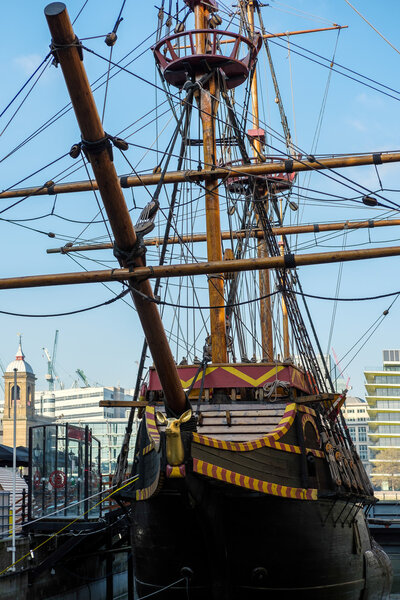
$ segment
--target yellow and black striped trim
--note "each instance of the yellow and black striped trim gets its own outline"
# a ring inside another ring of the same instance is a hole
[[[193,471],[199,474],[241,487],[256,491],[270,495],[292,499],[314,501],[318,499],[318,490],[314,488],[296,488],[268,482],[254,478],[249,477],[197,459],[193,459]]]
[[[162,480],[160,477],[160,471],[152,484],[146,488],[136,490],[136,500],[139,501],[146,500],[152,496],[158,491],[161,486]]]
[[[145,414],[147,432],[150,439],[153,444],[153,446],[158,452],[160,444],[160,436],[156,420],[156,410],[154,406],[147,406]]]

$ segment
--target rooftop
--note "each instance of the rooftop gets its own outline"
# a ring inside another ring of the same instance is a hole
[[[22,345],[21,336],[20,336],[18,349],[16,355],[15,360],[10,363],[6,368],[5,373],[12,373],[15,369],[19,372],[23,372],[33,374],[33,370],[29,363],[25,362],[25,356],[22,349]]]

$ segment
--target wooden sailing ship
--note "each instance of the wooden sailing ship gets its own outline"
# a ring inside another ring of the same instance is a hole
[[[174,33],[167,13],[167,35],[162,35],[164,8],[159,9],[160,34],[152,50],[163,81],[180,94],[175,139],[183,136],[175,171],[168,169],[170,154],[152,173],[119,177],[113,164],[111,145],[126,151],[127,143],[105,133],[94,103],[82,61],[82,47],[73,30],[64,4],[54,2],[44,10],[52,36],[52,51],[63,72],[83,139],[70,153],[77,156],[83,151],[92,166],[96,181],[65,184],[5,192],[0,197],[99,189],[115,240],[113,247],[121,269],[0,280],[0,288],[102,281],[126,281],[143,328],[145,339],[133,407],[115,478],[116,484],[128,475],[137,475],[137,480],[119,496],[121,502],[133,503],[132,534],[138,597],[162,591],[162,598],[209,598],[232,600],[242,598],[372,599],[389,597],[390,567],[386,555],[371,541],[363,510],[375,502],[372,488],[339,409],[346,395],[335,393],[326,366],[320,363],[299,308],[295,292],[300,290],[296,270],[298,266],[400,254],[400,247],[300,255],[291,254],[279,207],[281,194],[290,191],[297,172],[400,161],[399,153],[386,153],[325,159],[298,155],[286,124],[287,155],[269,156],[259,118],[256,63],[260,51],[268,49],[268,35],[263,29],[259,4],[254,0],[240,1],[240,32],[220,29],[221,20],[215,0],[185,0],[179,3],[185,18],[177,19]],[[209,326],[200,360],[184,358],[177,366],[157,306],[161,278],[208,276]],[[260,355],[250,359],[232,337],[240,334],[238,287],[241,275],[258,271]],[[206,235],[194,231],[179,235],[171,226],[179,186],[198,185],[205,205]],[[207,261],[164,264],[167,245],[185,241],[206,243]],[[152,185],[152,199],[134,228],[125,202],[123,188]],[[170,208],[164,238],[144,238],[153,228],[163,187],[172,185]],[[227,232],[221,229],[220,193],[234,199],[240,226]],[[247,84],[252,128],[245,130],[235,105],[235,89]],[[283,327],[281,351],[276,348],[271,296],[279,293]],[[127,458],[134,409],[140,410],[142,418],[132,466]],[[183,168],[185,154],[189,146],[203,147],[199,169]],[[146,264],[145,249],[155,243],[163,247],[159,266]],[[190,123],[193,112],[201,123],[199,139],[189,139]],[[141,379],[148,346],[154,362],[146,382]],[[224,108],[224,150],[217,132],[221,104]],[[249,258],[244,248],[251,238],[257,255]],[[353,225],[340,223],[328,226],[336,230]],[[370,222],[358,222],[353,227],[368,227]],[[149,282],[156,278],[155,292]],[[221,241],[228,240],[223,254]],[[186,28],[192,18],[193,29]]]

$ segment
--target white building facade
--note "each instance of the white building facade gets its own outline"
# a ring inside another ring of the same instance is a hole
[[[371,467],[369,449],[369,422],[368,403],[363,398],[348,396],[342,408],[343,415],[345,419],[351,436],[361,460],[368,475],[371,473]]]

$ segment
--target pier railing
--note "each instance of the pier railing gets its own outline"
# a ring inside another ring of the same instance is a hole
[[[120,507],[117,502],[111,498],[107,498],[102,504],[102,508],[103,514],[114,510]],[[113,481],[114,474],[110,474],[106,475],[102,475],[102,490],[107,493],[108,490],[112,491]]]
[[[0,491],[0,537],[6,537],[11,535],[12,524],[13,520],[12,507],[12,496],[11,492],[5,491]],[[22,531],[22,526],[27,520],[28,497],[24,488],[16,500],[16,532],[18,533]]]
[[[400,491],[375,491],[374,494],[379,500],[391,500],[400,501]]]
[[[82,428],[67,424],[49,424],[49,425],[30,427],[28,493],[29,497],[28,509],[29,521],[46,518],[46,520],[74,519],[85,520],[97,519],[102,514],[99,503],[101,488],[101,480],[100,463],[101,451],[100,442],[93,436],[91,431],[88,427]]]

